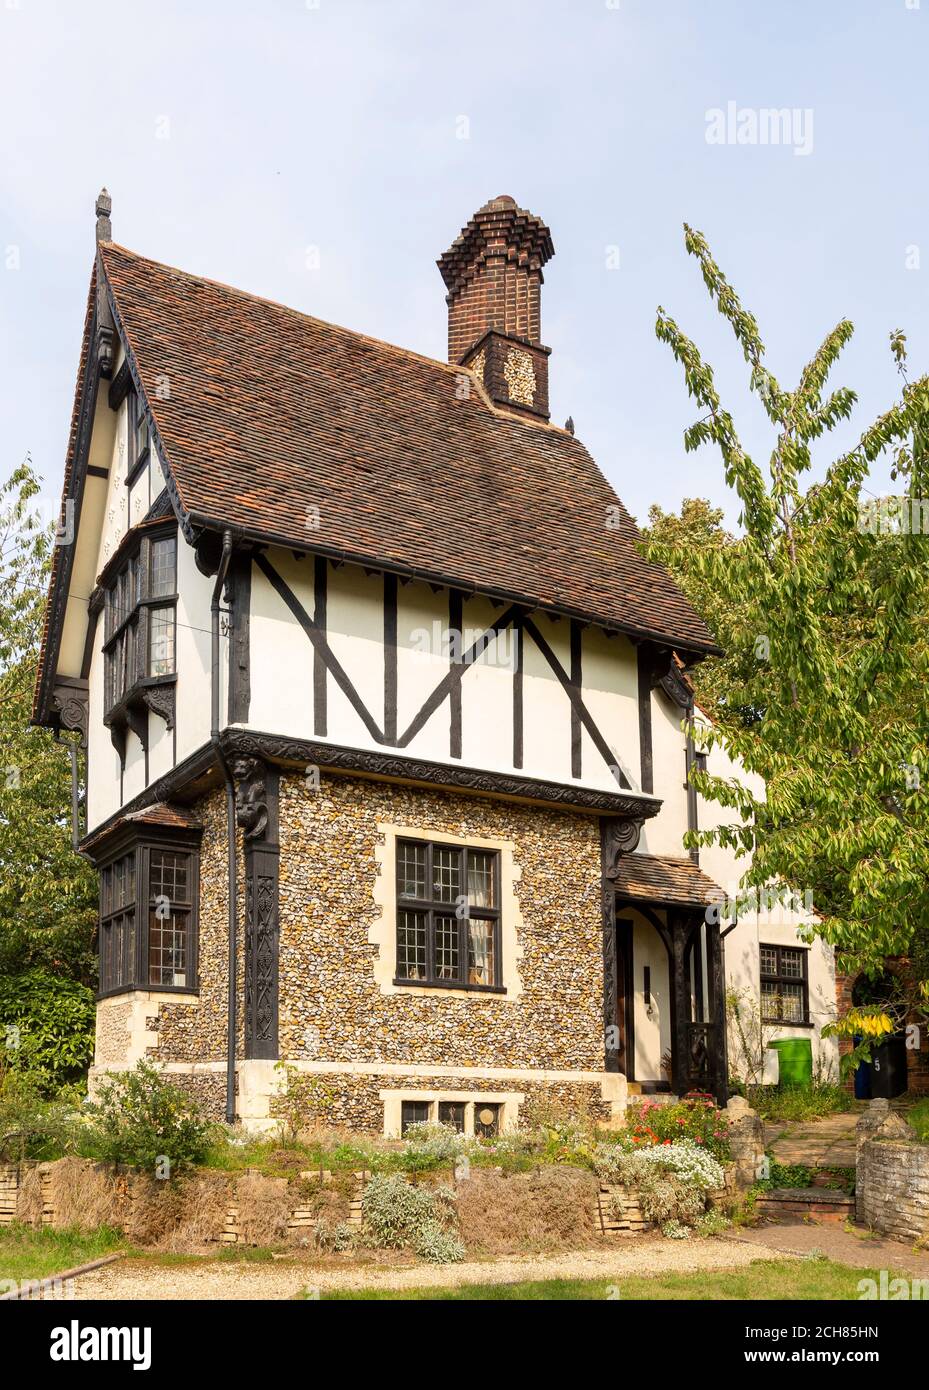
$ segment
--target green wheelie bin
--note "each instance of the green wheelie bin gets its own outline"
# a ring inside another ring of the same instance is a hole
[[[769,1042],[768,1047],[778,1054],[778,1084],[783,1087],[788,1086],[809,1089],[812,1084],[812,1046],[810,1038],[786,1038]]]

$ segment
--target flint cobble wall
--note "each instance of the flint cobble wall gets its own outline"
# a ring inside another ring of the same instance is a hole
[[[481,1078],[481,1068],[602,1072],[603,1064],[599,827],[595,817],[346,777],[323,776],[317,790],[301,776],[280,776],[280,898],[279,1055],[288,1061],[460,1066],[462,1074],[403,1078],[323,1072],[320,1085],[332,1096],[329,1118],[335,1123],[380,1130],[383,1118],[382,1089],[518,1091],[606,1115],[597,1083]],[[369,935],[383,908],[375,901],[383,839],[378,823],[425,831],[445,840],[489,839],[512,843],[520,924],[519,990],[506,995],[449,995],[442,991],[385,993],[375,977],[376,946]],[[200,988],[198,1000],[161,1004],[148,1024],[158,1041],[148,1054],[159,1062],[218,1062],[225,1057],[227,950],[225,802],[216,792],[196,806],[204,827],[201,851]],[[221,1080],[217,1078],[194,1087],[208,1092],[212,1109],[221,1110]],[[239,968],[245,953],[240,930]]]
[[[348,778],[328,778],[315,794],[299,777],[281,781],[281,873],[280,1052],[286,1058],[452,1065],[597,1070],[603,1067],[599,830],[595,818]],[[370,928],[381,912],[376,902],[378,822],[434,832],[437,838],[466,840],[471,837],[512,841],[518,878],[514,886],[523,923],[519,968],[522,990],[518,998],[477,994],[453,996],[439,990],[384,994],[375,979]]]

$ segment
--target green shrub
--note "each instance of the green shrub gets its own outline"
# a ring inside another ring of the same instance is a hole
[[[691,1231],[690,1227],[677,1220],[669,1220],[662,1225],[661,1229],[661,1233],[665,1238],[674,1239],[685,1239],[690,1237]]]
[[[424,1222],[415,1240],[414,1249],[420,1257],[437,1264],[448,1264],[462,1261],[465,1256],[465,1247],[459,1236],[452,1231],[444,1227],[436,1219]]]
[[[844,1087],[830,1083],[815,1083],[807,1088],[796,1086],[758,1086],[749,1088],[748,1097],[750,1104],[762,1118],[770,1120],[791,1121],[800,1121],[849,1110],[852,1098]]]
[[[362,1203],[365,1225],[375,1244],[387,1248],[412,1248],[429,1260],[438,1258],[440,1262],[463,1258],[464,1248],[459,1241],[461,1253],[456,1255],[449,1253],[455,1248],[451,1242],[453,1235],[448,1229],[454,1214],[455,1194],[449,1189],[410,1184],[401,1174],[374,1175],[364,1190]],[[447,1241],[439,1241],[437,1231],[451,1238]]]
[[[762,1190],[767,1190],[783,1188],[809,1188],[813,1186],[813,1171],[809,1166],[801,1164],[784,1164],[772,1158],[769,1162],[769,1168],[768,1177],[758,1181],[755,1186]]]
[[[402,1166],[412,1171],[424,1171],[454,1164],[458,1158],[470,1148],[469,1140],[454,1128],[443,1124],[432,1124],[427,1122],[410,1125],[404,1135],[404,1149],[400,1160]]]
[[[0,977],[0,1063],[5,1068],[30,1076],[39,1090],[47,1096],[55,1096],[64,1086],[82,1081],[93,1055],[95,1023],[95,1002],[93,993],[87,986],[36,967],[21,974]]]
[[[707,1192],[722,1187],[724,1179],[723,1169],[707,1148],[699,1146],[694,1140],[683,1140],[676,1144],[644,1145],[632,1150],[606,1152],[613,1146],[603,1145],[597,1149],[597,1171],[605,1180],[635,1192],[644,1218],[663,1226],[670,1222],[692,1226],[704,1215]]]
[[[338,1222],[333,1224],[321,1215],[317,1221],[315,1236],[317,1248],[322,1251],[339,1253],[348,1251],[354,1248],[356,1241],[356,1232],[345,1222]]]
[[[47,1100],[41,1095],[34,1077],[13,1071],[0,1074],[0,1161],[17,1162],[27,1159],[53,1160],[75,1151],[79,1127],[78,1097],[66,1091],[56,1100]]]
[[[215,1136],[215,1126],[205,1118],[196,1102],[184,1091],[171,1083],[150,1063],[141,1060],[133,1070],[114,1074],[100,1085],[96,1100],[86,1106],[90,1118],[84,1150],[89,1156],[155,1171],[157,1176],[170,1177],[185,1167],[204,1161]]]
[[[721,1235],[731,1227],[732,1222],[728,1216],[716,1209],[709,1209],[695,1222],[694,1233],[702,1237],[708,1237]]]
[[[916,1131],[920,1139],[924,1142],[929,1142],[929,1096],[914,1105],[905,1117]]]

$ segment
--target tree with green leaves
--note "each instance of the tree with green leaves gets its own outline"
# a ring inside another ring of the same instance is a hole
[[[28,1045],[29,1017],[40,1019],[49,1036],[54,1035],[56,1000],[60,1003],[63,1029],[72,1030],[76,1008],[82,1008],[84,1034],[90,1026],[86,1005],[97,977],[93,945],[96,917],[96,882],[89,864],[73,851],[71,841],[71,779],[67,747],[47,732],[29,726],[53,537],[34,506],[40,485],[27,460],[0,489],[0,981],[0,1064],[36,1070],[38,1051]],[[75,1038],[74,1045],[84,1056],[86,1044]]]
[[[767,789],[757,797],[742,782],[695,771],[694,779],[705,796],[739,813],[740,823],[698,833],[694,843],[720,843],[753,856],[745,886],[780,884],[798,892],[811,891],[820,917],[816,930],[839,949],[841,965],[878,973],[886,956],[910,955],[917,967],[917,996],[929,1012],[929,816],[929,729],[927,616],[929,596],[929,379],[909,379],[904,333],[890,335],[902,385],[899,399],[812,482],[812,445],[852,414],[857,395],[847,387],[827,390],[828,377],[853,330],[848,320],[833,328],[804,369],[794,390],[784,389],[767,367],[758,325],[715,262],[703,234],[685,227],[685,248],[697,261],[711,300],[730,326],[749,369],[749,387],[760,399],[775,436],[766,470],[747,454],[698,347],[661,307],[655,331],[683,368],[685,383],[701,414],[683,436],[687,451],[711,444],[720,450],[726,483],[739,499],[741,534],[730,537],[709,504],[687,503],[680,519],[653,512],[645,549],[667,565],[712,621],[726,658],[696,668],[697,691],[714,719],[707,743],[721,742]],[[901,498],[876,505],[866,495],[872,468],[880,458],[889,458]]]

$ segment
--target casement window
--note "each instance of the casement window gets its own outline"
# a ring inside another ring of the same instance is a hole
[[[131,486],[150,459],[150,442],[148,421],[141,401],[136,392],[130,391],[127,397],[128,425],[128,452],[126,485]]]
[[[465,1120],[466,1114],[464,1102],[454,1101],[439,1101],[438,1106],[438,1123],[451,1127],[463,1134],[465,1130]]]
[[[429,1123],[432,1106],[429,1101],[403,1101],[401,1108],[401,1134],[405,1134],[411,1125]]]
[[[808,950],[800,948],[760,944],[760,972],[761,1014],[764,1022],[787,1024],[808,1024],[809,1018]]]
[[[498,851],[399,838],[396,847],[397,914],[395,984],[413,984],[429,987],[501,992],[500,868]]]
[[[99,991],[102,996],[133,989],[191,991],[197,988],[197,934],[199,855],[193,839],[142,838],[100,868]]]
[[[500,1103],[489,1103],[477,1101],[475,1105],[474,1116],[474,1132],[476,1138],[494,1138],[500,1133],[501,1107]]]
[[[403,1098],[399,1103],[400,1134],[405,1134],[412,1125],[437,1122],[451,1127],[466,1136],[487,1139],[496,1137],[503,1132],[504,1104],[500,1101],[484,1101],[479,1095],[474,1099],[443,1100],[432,1096]],[[385,1124],[385,1133],[391,1133],[390,1125],[388,1120]]]
[[[108,579],[105,586],[104,657],[104,712],[108,722],[134,700],[145,705],[145,690],[174,680],[176,669],[175,655],[177,539],[176,530],[141,535],[136,547]]]

